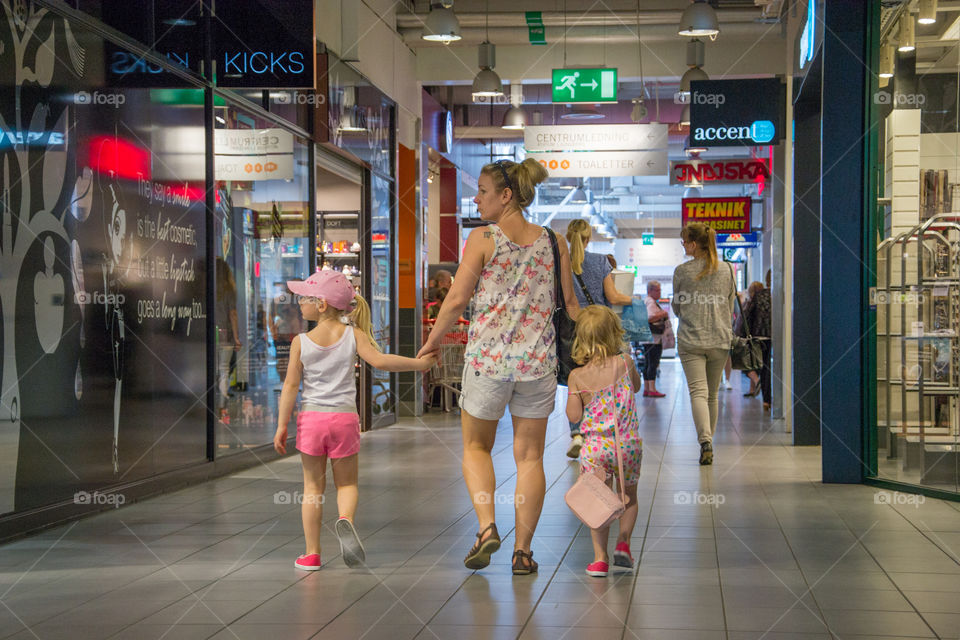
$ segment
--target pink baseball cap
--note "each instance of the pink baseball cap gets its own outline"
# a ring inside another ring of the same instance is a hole
[[[293,293],[302,296],[319,298],[326,300],[328,304],[339,310],[347,310],[351,308],[355,295],[354,287],[350,282],[341,272],[332,270],[323,270],[314,273],[305,280],[288,281],[287,286]]]

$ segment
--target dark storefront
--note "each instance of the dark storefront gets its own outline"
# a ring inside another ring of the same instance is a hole
[[[348,66],[315,53],[311,27],[307,38],[273,33],[268,27],[278,3],[261,2],[260,38],[281,38],[285,51],[238,57],[222,49],[237,45],[210,37],[198,4],[132,13],[116,2],[24,3],[0,0],[0,211],[0,303],[3,367],[0,389],[0,538],[270,458],[285,351],[290,336],[306,328],[283,284],[325,266],[318,254],[318,212],[326,209],[316,167],[342,167],[341,174],[355,176],[359,254],[355,283],[373,305],[375,326],[385,351],[396,344],[391,315],[395,306],[395,106]],[[391,423],[395,414],[392,377],[361,374],[362,398],[372,398],[365,428]],[[210,67],[221,71],[217,88],[201,73]],[[270,74],[262,74],[261,60],[273,60]],[[203,64],[204,58],[231,62],[220,65]],[[363,127],[341,125],[352,117]]]

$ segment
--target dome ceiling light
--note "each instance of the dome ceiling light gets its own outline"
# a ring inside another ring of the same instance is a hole
[[[447,44],[461,39],[459,22],[452,8],[452,2],[438,3],[429,10],[430,11],[425,21],[421,38],[427,41],[440,42]]]
[[[475,102],[479,98],[491,98],[503,96],[502,81],[493,69],[495,65],[495,45],[486,41],[480,44],[478,54],[478,63],[480,70],[474,80],[472,88],[472,96]]]
[[[696,0],[683,11],[678,31],[678,35],[690,37],[696,37],[705,36],[714,39],[719,35],[720,31],[718,20],[715,10],[703,0]]]
[[[578,120],[589,120],[602,119],[606,116],[596,109],[595,105],[589,104],[576,104],[571,106],[571,109],[560,116],[561,119]]]
[[[919,24],[924,25],[934,24],[936,22],[938,6],[937,0],[919,0],[918,5],[919,11],[917,21]]]
[[[898,51],[906,53],[915,50],[915,23],[908,11],[904,11],[900,18],[899,24],[900,28]]]

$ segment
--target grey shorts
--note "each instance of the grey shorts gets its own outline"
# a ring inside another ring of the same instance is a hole
[[[483,376],[467,365],[464,369],[459,404],[462,410],[474,417],[483,420],[500,420],[508,404],[513,416],[525,418],[547,418],[554,411],[557,383],[556,377],[552,375],[532,381],[504,381],[492,379]]]

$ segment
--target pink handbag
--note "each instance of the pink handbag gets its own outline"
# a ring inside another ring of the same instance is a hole
[[[606,484],[606,472],[598,469],[591,473],[582,473],[565,495],[565,500],[569,508],[584,524],[592,529],[603,529],[623,514],[627,501],[624,491],[624,483],[622,454],[617,426],[616,408],[613,415],[618,466],[620,495],[619,496]]]

